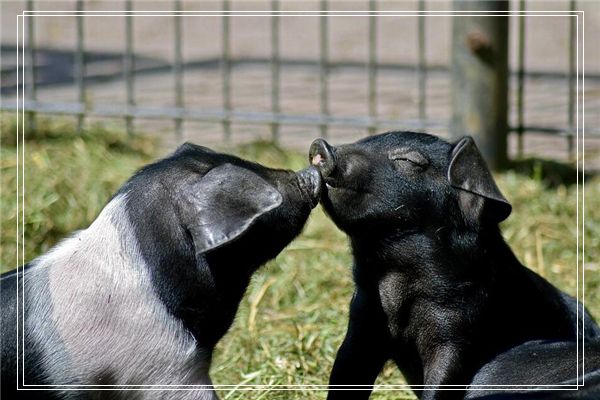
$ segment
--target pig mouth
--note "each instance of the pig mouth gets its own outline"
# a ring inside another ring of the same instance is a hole
[[[334,189],[338,187],[338,183],[332,178],[331,177],[327,177],[323,179],[323,180],[325,184],[325,188],[329,190]]]
[[[359,187],[355,187],[347,183],[334,178],[334,177],[329,176],[327,177],[323,177],[322,179],[324,183],[324,189],[321,197],[325,197],[328,193],[335,192],[343,193],[346,192],[350,194],[372,194],[363,188]]]

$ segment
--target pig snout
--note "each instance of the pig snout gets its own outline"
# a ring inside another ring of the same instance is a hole
[[[311,201],[311,207],[314,208],[318,203],[320,198],[322,185],[321,176],[319,172],[316,167],[311,166],[298,172],[297,173],[298,178],[301,189],[308,195]]]
[[[330,175],[333,171],[335,167],[335,153],[334,148],[330,145],[323,139],[316,139],[311,145],[309,151],[309,161],[313,166],[317,167],[323,176],[326,177]]]

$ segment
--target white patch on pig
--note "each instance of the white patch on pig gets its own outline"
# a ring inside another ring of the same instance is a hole
[[[51,379],[54,371],[70,381],[57,383],[132,385],[212,385],[208,373],[210,362],[210,351],[198,351],[195,340],[179,321],[169,313],[154,291],[149,274],[125,210],[125,195],[119,195],[108,204],[89,228],[78,232],[35,261],[36,267],[48,268],[48,282],[28,278],[25,283],[28,287],[27,309],[36,315],[27,315],[27,323],[33,340],[42,346],[44,368],[48,371]],[[135,391],[135,398],[204,399],[216,398],[212,390],[190,391]],[[57,351],[44,344],[43,333],[49,331],[43,324],[53,324],[60,337],[64,351]],[[51,296],[51,304],[42,304],[43,299],[35,297],[36,287],[47,284]],[[102,378],[111,382],[101,382]]]

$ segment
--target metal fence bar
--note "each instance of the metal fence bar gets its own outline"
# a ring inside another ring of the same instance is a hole
[[[133,106],[127,109],[119,105],[102,104],[98,105],[89,105],[77,103],[32,102],[26,101],[20,107],[16,101],[9,102],[5,101],[0,106],[1,110],[11,112],[18,111],[67,115],[77,115],[86,111],[86,115],[98,117],[121,118],[129,117],[158,120],[165,119],[170,120],[179,119],[219,123],[227,120],[234,122],[265,125],[274,123],[303,126],[311,126],[318,127],[326,123],[330,126],[350,128],[367,128],[373,125],[381,127],[397,129],[418,129],[422,122],[417,119],[402,119],[404,120],[378,118],[374,121],[366,116],[359,117],[345,116],[324,116],[320,114],[285,114],[281,113],[232,111],[228,113],[221,109],[217,110],[181,109],[179,108]],[[563,137],[568,137],[571,133],[570,129],[557,128],[545,126],[527,125],[522,128],[526,132],[536,132]],[[428,119],[425,123],[427,128],[438,129],[448,129],[448,121]],[[586,128],[586,136],[600,136],[600,129]],[[511,127],[509,131],[514,132],[517,127]]]
[[[76,24],[77,40],[75,58],[75,78],[77,89],[77,96],[79,103],[85,104],[85,64],[84,41],[84,16],[81,12],[76,15]],[[84,112],[77,116],[77,130],[78,134],[82,134],[85,115],[85,109]],[[78,0],[76,4],[76,8],[78,12],[83,11],[84,7],[84,0]]]
[[[328,36],[328,17],[325,13],[328,9],[328,5],[327,0],[321,0],[320,5],[320,9],[323,13],[319,18],[319,28],[320,48],[319,59],[320,91],[320,111],[323,116],[328,116],[330,112],[329,109],[329,87],[328,83],[329,75],[329,59]],[[320,136],[324,138],[328,137],[328,127],[326,122],[320,126]]]
[[[518,157],[522,157],[524,152],[524,142],[523,138],[524,128],[524,89],[525,83],[524,79],[525,67],[525,46],[526,42],[525,37],[526,33],[525,26],[525,15],[520,15],[516,17],[518,20],[518,36],[517,83],[517,97],[516,101],[517,111],[517,124],[516,128],[517,138],[517,153]],[[519,0],[519,11],[524,12],[526,9],[525,0]]]
[[[231,99],[231,87],[230,83],[231,75],[230,40],[230,16],[226,14],[230,9],[229,0],[223,0],[222,7],[224,14],[222,18],[222,58],[221,62],[222,86],[222,91],[223,107],[226,114],[230,113],[232,108]],[[231,125],[229,120],[225,119],[222,124],[223,128],[224,139],[226,143],[230,142],[231,136]]]
[[[134,66],[133,43],[133,16],[130,12],[132,9],[132,0],[126,0],[125,4],[125,8],[128,13],[125,17],[126,43],[125,53],[123,61],[124,78],[126,82],[126,96],[127,106],[131,107],[135,105],[134,94]],[[126,116],[126,131],[128,135],[133,135],[133,118],[130,116]]]
[[[374,120],[377,116],[377,67],[376,63],[377,57],[377,18],[374,13],[376,10],[376,0],[369,0],[369,8],[370,14],[368,18],[368,38],[369,42],[368,47],[368,63],[367,67],[368,71],[368,114],[370,119]],[[372,135],[376,133],[377,127],[373,125],[368,128],[369,135]]]
[[[182,51],[182,21],[183,15],[174,15],[174,59],[173,72],[175,92],[175,106],[179,108],[184,108],[183,89]],[[175,132],[179,141],[183,140],[183,120],[180,118],[175,118],[174,122],[175,124]],[[182,9],[181,0],[174,0],[173,8],[175,12],[179,13]]]
[[[569,158],[574,160],[574,137],[573,133],[575,132],[575,103],[576,99],[575,82],[576,50],[575,46],[576,34],[576,16],[570,16],[569,19],[570,23],[569,30],[569,40],[568,55],[569,59],[568,74],[568,126],[572,133],[567,139]],[[576,8],[576,0],[571,0],[569,3],[569,10],[573,12]]]
[[[427,117],[426,112],[426,82],[427,76],[426,53],[425,44],[426,46],[425,17],[424,13],[418,16],[418,116],[420,121],[425,121]],[[424,0],[419,0],[418,7],[420,11],[425,11],[426,6]]]
[[[27,47],[26,52],[27,56],[26,69],[26,78],[23,82],[28,82],[27,89],[24,97],[31,101],[36,101],[37,97],[36,84],[36,60],[35,37],[35,18],[31,14],[22,20],[27,26]],[[36,127],[35,112],[29,112],[26,114],[27,118],[27,131],[35,130]],[[34,11],[34,2],[31,0],[27,0],[27,10]]]
[[[280,112],[280,67],[279,44],[279,22],[279,16],[274,13],[271,17],[271,55],[272,59],[271,66],[271,108],[273,113],[276,114]],[[279,124],[275,123],[271,123],[271,135],[273,141],[277,142],[279,138]],[[279,0],[273,0],[271,3],[271,11],[279,11]]]
[[[352,128],[367,128],[374,125],[395,128],[399,128],[399,121],[395,119],[375,119],[365,116],[354,117],[350,116],[323,116],[319,114],[289,114],[268,112],[232,111],[228,113],[221,109],[214,110],[184,109],[173,107],[148,107],[135,105],[125,108],[119,105],[101,104],[97,105],[88,105],[87,114],[91,116],[113,118],[139,118],[157,120],[173,120],[177,118],[188,120],[219,123],[227,120],[240,123],[264,125],[269,125],[273,124],[318,127],[326,123],[330,126]],[[79,103],[26,102],[19,108],[26,111],[32,111],[44,113],[68,115],[76,115],[82,113],[86,106]],[[401,127],[414,129],[421,122],[417,120],[402,120]],[[18,107],[16,102],[3,102],[1,109],[8,111],[16,111]],[[438,129],[445,128],[445,121],[430,121],[426,123],[430,127]]]

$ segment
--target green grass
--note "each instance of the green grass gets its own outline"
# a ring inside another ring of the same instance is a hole
[[[325,216],[319,206],[312,214],[303,234],[255,275],[239,310],[233,327],[216,347],[211,376],[216,384],[326,384],[335,353],[344,335],[347,321],[347,309],[352,290],[350,267],[351,260],[346,239]],[[95,127],[78,136],[70,125],[43,120],[44,129],[28,136],[25,145],[25,259],[29,260],[41,254],[60,239],[76,229],[85,228],[95,217],[114,191],[139,167],[153,159],[158,147],[153,141],[142,137],[129,139],[113,130]],[[514,207],[513,214],[502,226],[504,235],[521,261],[562,289],[572,294],[576,292],[576,186],[554,185],[551,190],[537,167],[529,176],[509,171],[497,176],[499,185]],[[16,212],[15,195],[16,151],[12,121],[5,118],[2,125],[1,168],[2,253],[0,258],[4,271],[16,266]],[[586,305],[596,317],[600,317],[600,277],[598,273],[600,217],[600,177],[587,180],[585,198],[586,242]],[[306,165],[306,156],[301,153],[286,151],[264,141],[233,148],[234,153],[270,166],[300,169]],[[292,399],[325,398],[325,390],[284,391],[280,390],[244,391],[240,388],[219,391],[222,399]],[[396,368],[388,363],[378,380],[378,384],[398,384],[403,382]],[[381,392],[373,394],[374,399],[414,399],[409,391]]]

